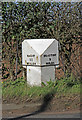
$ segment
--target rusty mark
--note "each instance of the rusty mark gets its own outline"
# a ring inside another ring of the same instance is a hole
[[[27,64],[27,61],[25,59],[25,64]]]
[[[30,73],[30,68],[29,71]]]
[[[38,61],[38,56],[36,56],[36,60]]]

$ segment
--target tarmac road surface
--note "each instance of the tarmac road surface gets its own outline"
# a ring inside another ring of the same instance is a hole
[[[43,113],[39,114],[27,117],[25,118],[80,118],[80,114],[79,113],[75,113],[65,114],[66,113],[61,114],[57,114],[53,113],[55,114],[50,113],[42,114]]]
[[[54,118],[60,118],[60,119],[57,120],[65,120],[61,118],[72,118],[74,118],[71,120],[82,120],[80,117],[81,117],[80,112],[81,111],[76,110],[78,111],[73,111],[59,112],[45,112],[47,111],[41,112],[36,110],[35,112],[29,113],[25,114],[27,113],[23,113],[19,115],[15,114],[12,116],[3,116],[3,118],[7,118],[7,120],[25,120],[23,119],[28,120],[28,119],[31,120],[32,117],[34,119],[35,117],[35,120],[40,120],[38,119],[45,120],[43,119],[41,118],[47,118],[46,120],[48,120],[48,118],[53,118],[55,119],[54,120],[56,119]],[[12,104],[10,105],[8,104],[4,105],[3,106],[3,112],[5,110],[9,110],[16,109],[20,110],[24,105],[17,105],[19,106]],[[4,120],[6,119],[1,119]],[[38,105],[39,107],[39,104]],[[27,106],[28,108],[28,105]],[[32,106],[33,108],[33,105]]]
[[[70,118],[69,119],[70,120],[71,117],[72,120],[82,120],[80,118],[80,114],[78,113],[64,114],[65,113],[61,114],[57,114],[53,113],[55,114],[49,113],[45,113],[47,114],[40,113],[42,114],[33,115],[29,115],[28,113],[27,117],[23,117],[19,118],[20,117],[16,118],[18,117],[9,118],[11,117],[7,118],[7,120],[16,120],[14,119],[19,120],[25,120],[23,119],[27,120],[30,119],[28,120],[33,120],[31,118],[35,119],[34,118],[36,119],[34,120],[40,120],[38,119],[44,120],[46,117],[46,120],[48,120],[50,117],[51,119],[50,120],[53,119],[51,120],[56,120],[54,119],[58,118],[58,120],[63,120],[65,119],[69,120],[66,118]],[[3,120],[5,120],[4,118]],[[59,119],[59,118],[60,118],[61,119]]]

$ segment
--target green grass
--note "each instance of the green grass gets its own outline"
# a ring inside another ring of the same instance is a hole
[[[16,98],[16,97],[20,99],[26,97],[35,99],[36,98],[40,98],[49,93],[52,92],[55,94],[56,93],[60,95],[63,94],[76,94],[74,93],[79,94],[80,92],[80,84],[79,80],[77,80],[72,76],[68,77],[67,79],[67,77],[65,78],[61,78],[61,80],[57,80],[54,82],[53,83],[50,79],[49,83],[48,81],[47,84],[42,83],[42,87],[36,86],[32,86],[34,87],[29,86],[26,81],[22,78],[18,78],[17,80],[13,81],[8,80],[5,82],[3,82],[2,89],[2,94],[4,99],[8,98],[7,97],[11,99],[12,98]]]

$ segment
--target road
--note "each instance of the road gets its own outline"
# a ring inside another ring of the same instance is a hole
[[[53,113],[55,114],[51,113],[47,113],[43,114],[45,113],[41,113],[36,115],[27,114],[27,117],[22,116],[24,117],[20,116],[22,117],[18,116],[20,117],[16,117],[10,118],[10,117],[6,119],[9,120],[16,120],[14,119],[18,120],[16,119],[21,120],[26,119],[30,118],[28,119],[34,118],[40,118],[38,119],[44,118],[52,118],[56,119],[57,118],[61,118],[57,120],[61,120],[63,117],[63,119],[66,118],[71,118],[75,120],[81,120],[80,118],[80,114],[78,113],[72,113],[68,114],[64,113],[63,114],[59,114]],[[76,118],[77,118],[78,119],[76,119]],[[35,119],[35,120],[36,120],[37,119]],[[44,119],[42,119],[42,120],[43,120]]]
[[[78,120],[80,120],[80,112],[81,111],[75,110],[77,111],[71,111],[57,112],[50,111],[52,112],[48,111],[50,112],[47,111],[46,113],[46,111],[42,112],[38,110],[34,110],[32,110],[36,112],[30,112],[30,113],[25,111],[24,113],[24,109],[25,109],[29,108],[29,105],[26,106],[26,108],[23,107],[26,105],[21,104],[23,105],[17,105],[13,104],[9,105],[10,104],[4,104],[3,107],[3,113],[5,110],[5,115],[4,113],[3,118],[7,118],[7,120],[16,120],[14,119],[19,120],[21,120],[25,118],[28,119],[26,118],[32,119],[30,118],[35,118],[35,119],[36,120],[36,118],[54,118],[55,119],[56,118],[60,118],[60,119],[57,120],[61,120],[61,118],[73,118],[79,118],[79,119],[77,119]],[[31,108],[33,109],[35,105],[36,107],[37,105],[38,104],[32,105],[31,103],[30,108],[33,107]],[[15,113],[12,112],[13,110],[14,112]],[[39,103],[38,106],[40,105]],[[18,114],[19,113],[21,114]],[[76,119],[74,119],[75,120]]]

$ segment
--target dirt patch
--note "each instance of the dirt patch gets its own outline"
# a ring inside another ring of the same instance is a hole
[[[52,100],[48,106],[47,107],[45,111],[46,112],[60,112],[73,111],[80,110],[80,95],[76,94],[72,94],[74,95],[65,95],[67,96],[61,95],[62,96],[54,95],[54,96]],[[8,116],[21,115],[33,112],[41,108],[41,107],[43,103],[43,99],[34,99],[36,100],[31,99],[27,99],[27,98],[21,101],[16,98],[14,99],[7,100],[9,99],[5,100],[3,100],[3,103],[7,104],[8,103],[14,103],[18,105],[21,104],[26,104],[20,109],[7,110],[3,110],[3,116]],[[29,106],[24,106],[27,104],[29,104]],[[32,104],[36,104],[38,105],[33,105],[32,107]],[[39,102],[39,106],[38,104]]]
[[[62,95],[58,97],[56,95],[54,98],[51,104],[52,111],[62,112],[63,111],[76,110],[80,110],[80,95],[77,95],[73,94],[75,95],[66,96]]]

